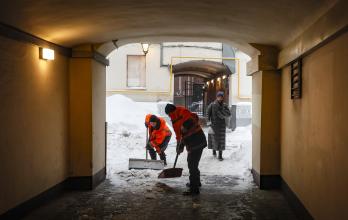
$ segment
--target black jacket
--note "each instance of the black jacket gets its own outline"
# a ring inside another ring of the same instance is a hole
[[[204,148],[207,146],[207,142],[206,137],[203,131],[200,126],[201,125],[198,125],[194,122],[189,120],[183,124],[183,126],[187,132],[188,133],[190,133],[187,136],[183,130],[183,137],[182,141],[184,145],[185,145],[188,152],[190,152],[199,149]],[[195,132],[190,132],[191,129],[195,130],[193,131]],[[198,130],[197,128],[198,126]]]

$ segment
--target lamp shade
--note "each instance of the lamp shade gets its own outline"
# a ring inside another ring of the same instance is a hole
[[[143,51],[145,55],[148,53],[149,48],[149,44],[147,43],[141,43]]]

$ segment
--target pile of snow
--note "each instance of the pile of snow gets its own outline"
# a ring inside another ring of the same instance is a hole
[[[157,105],[154,103],[138,103],[122,95],[115,95],[107,97],[106,104],[107,102],[106,111],[106,118],[107,122],[113,124],[117,124],[117,127],[121,129],[121,132],[128,131],[136,132],[140,132],[144,130],[144,122],[146,114],[152,113],[153,114],[157,114],[158,110],[157,109]]]
[[[148,102],[135,102],[131,99],[122,95],[114,95],[106,98],[106,117],[108,124],[108,136],[107,163],[108,174],[112,175],[118,172],[123,171],[128,169],[128,162],[129,158],[136,158],[145,159],[146,131],[144,124],[146,114],[153,114],[158,115],[159,109],[163,107],[164,103]],[[176,146],[175,135],[173,135],[169,146]],[[172,128],[169,123],[168,126],[172,131],[174,133]]]

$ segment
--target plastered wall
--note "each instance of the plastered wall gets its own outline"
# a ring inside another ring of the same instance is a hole
[[[0,214],[48,189],[66,179],[68,175],[68,59],[57,53],[54,61],[39,60],[39,47],[32,45],[0,37],[0,131]]]
[[[92,105],[93,114],[92,112],[93,117],[92,121],[93,137],[93,175],[95,174],[106,166],[105,147],[105,132],[106,110],[106,104],[105,91],[106,85],[105,66],[93,60],[92,63],[92,76],[93,82],[92,86],[93,90],[92,91],[92,101],[93,107]]]
[[[241,51],[237,50],[235,54],[235,57],[239,59],[239,75],[240,73],[239,80],[239,84],[238,81],[238,73],[231,75],[229,84],[230,86],[230,90],[229,103],[231,103],[235,104],[239,102],[249,102],[251,101],[252,93],[252,77],[247,75],[247,64],[251,59],[249,56]],[[239,93],[238,95],[238,91],[239,89]]]
[[[260,154],[261,160],[261,169],[260,174],[265,175],[278,175],[280,171],[280,148],[279,131],[280,125],[279,121],[280,117],[280,79],[281,77],[278,71],[262,71],[262,103],[261,112],[262,116],[261,121],[261,150]]]
[[[253,75],[252,80],[252,110],[253,114],[252,121],[252,168],[259,173],[260,173],[260,163],[261,141],[261,118],[262,96],[262,72],[257,74]]]
[[[252,90],[253,94],[252,99],[253,104],[252,109],[253,114],[252,121],[252,167],[259,175],[278,175],[280,171],[279,169],[280,165],[279,154],[280,150],[279,133],[280,122],[279,124],[280,104],[280,74],[276,71],[260,71],[252,75]]]
[[[91,176],[92,172],[92,145],[93,147],[92,137],[92,76],[91,72],[93,63],[91,59],[81,58],[71,58],[69,68],[70,68],[69,81],[69,102],[70,114],[69,118],[70,142],[70,176]]]
[[[170,90],[170,76],[168,66],[160,67],[161,58],[160,44],[151,44],[148,52],[146,56],[146,82],[145,88],[141,90],[127,87],[127,55],[144,55],[140,42],[123,46],[118,49],[113,51],[108,57],[110,61],[110,66],[107,67],[106,76],[106,87],[107,95],[122,94],[132,98],[133,99],[139,101],[149,101],[168,100],[172,100],[172,96],[169,94]]]
[[[332,219],[348,219],[347,199],[348,193],[348,130],[347,126],[348,122],[348,33],[345,33],[326,45],[318,49],[303,59],[303,96],[301,100],[290,100],[290,67],[282,69],[281,112],[281,176],[300,199],[315,219],[321,220]]]
[[[72,177],[87,176],[93,175],[105,167],[105,111],[106,106],[105,93],[105,66],[90,58],[70,58],[70,79],[69,83],[70,93],[70,163],[70,174]]]

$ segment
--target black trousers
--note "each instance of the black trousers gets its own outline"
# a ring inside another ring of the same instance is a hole
[[[199,190],[200,178],[200,171],[198,167],[199,166],[199,162],[201,158],[202,154],[204,148],[200,148],[194,150],[189,153],[188,154],[187,158],[189,173],[190,174],[189,178],[190,182],[190,186],[191,190]]]
[[[162,144],[161,143],[160,148],[162,152],[161,156],[160,154],[160,159],[166,161],[166,156],[164,152],[166,149],[170,141],[171,137],[172,136],[167,136],[164,140]],[[151,159],[153,160],[157,160],[157,154],[153,147],[149,144],[148,143],[147,148],[148,149]]]

